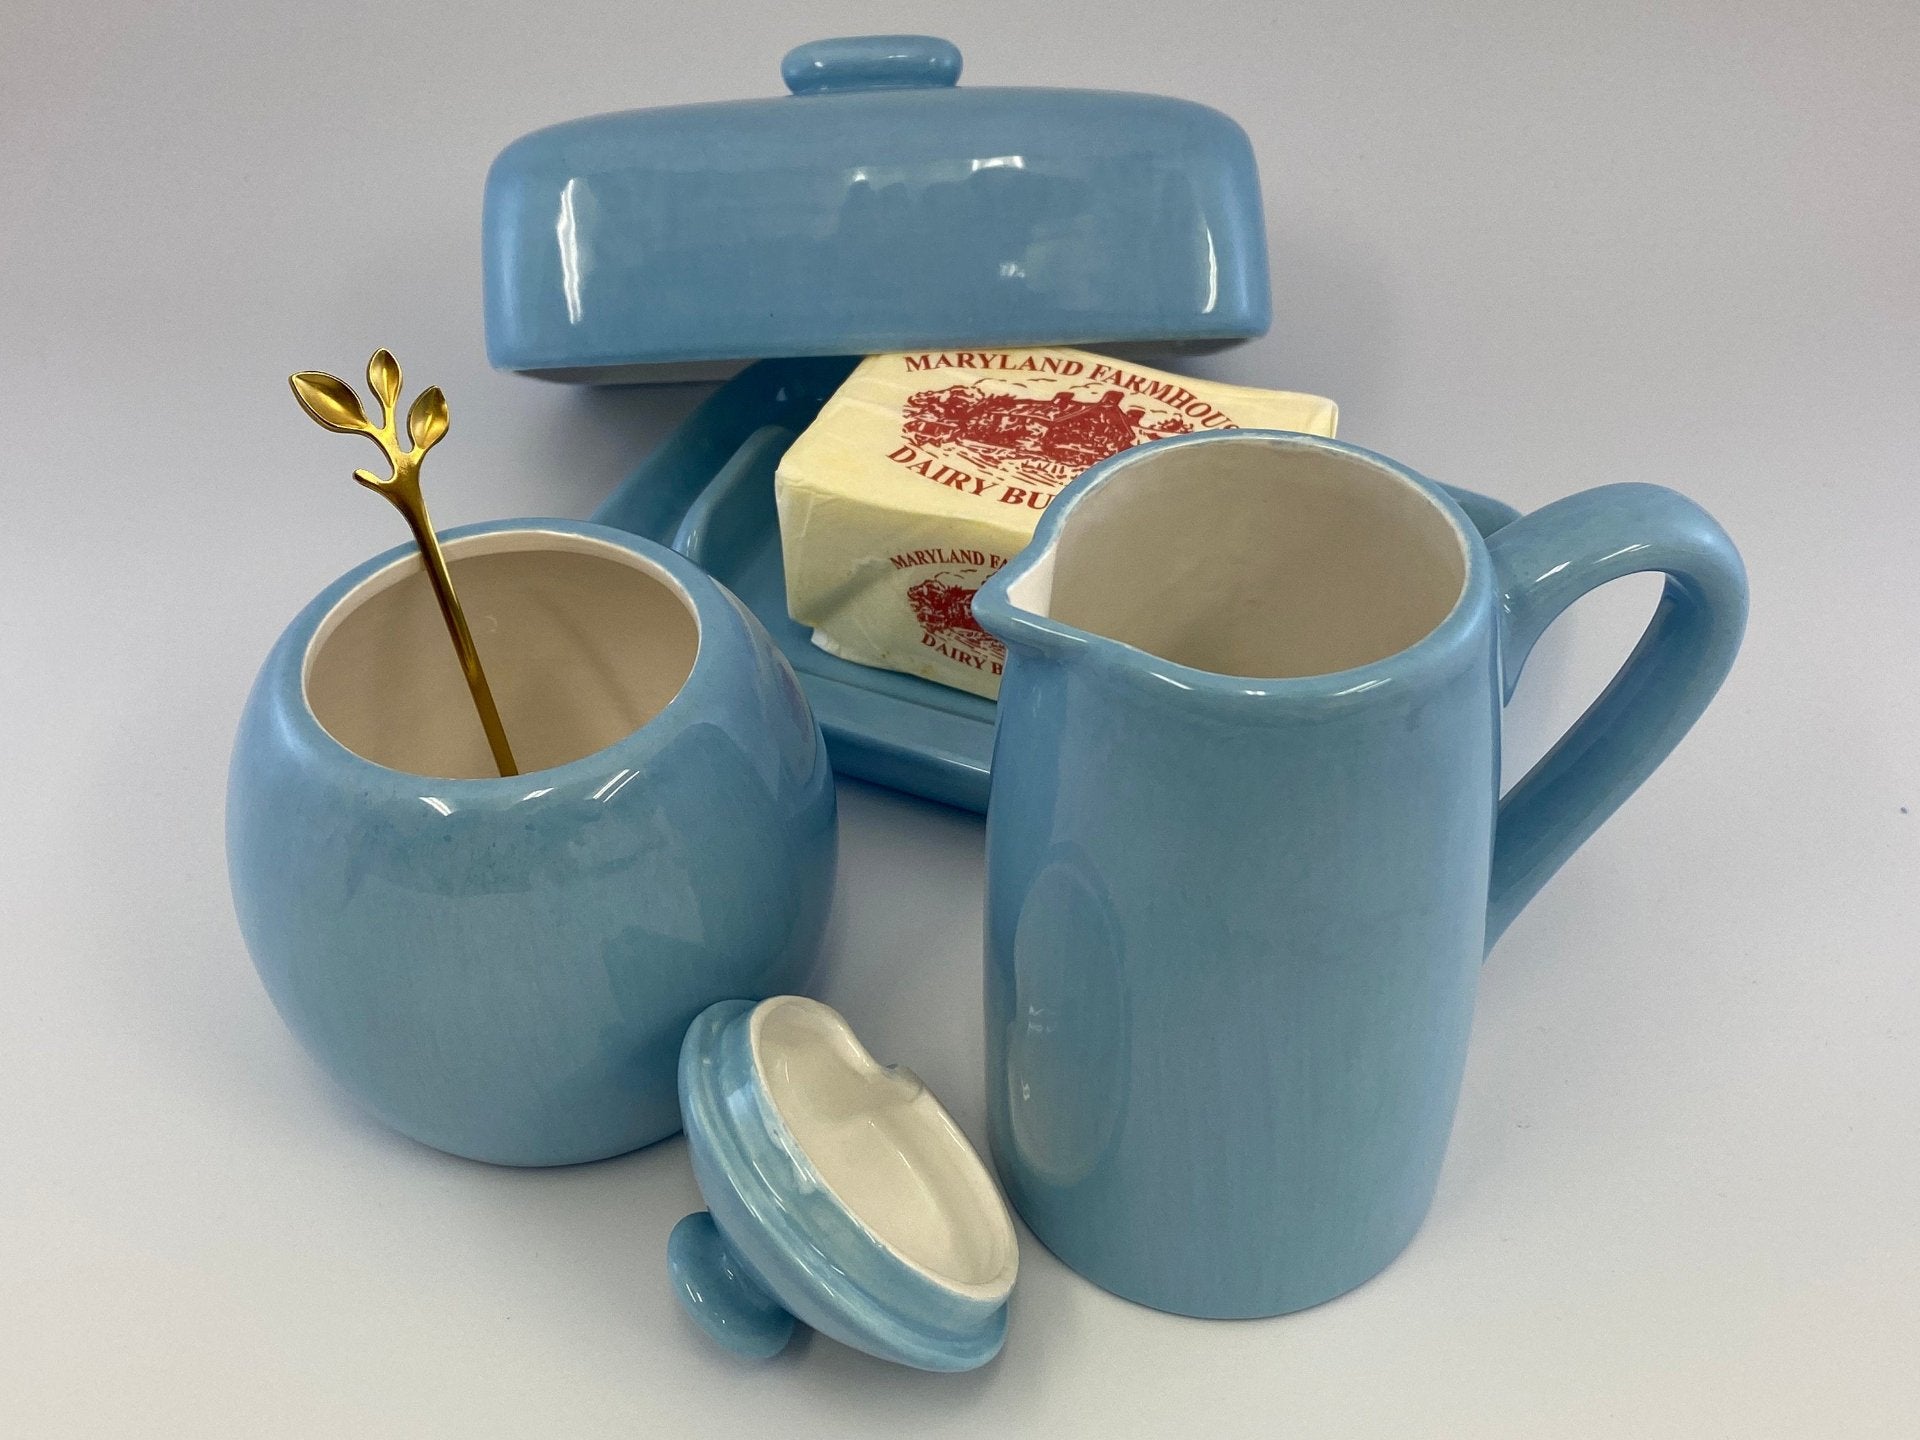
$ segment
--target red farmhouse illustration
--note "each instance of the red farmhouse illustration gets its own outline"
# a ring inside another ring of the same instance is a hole
[[[1047,464],[1049,470],[1058,470],[1058,484],[1110,455],[1165,435],[1184,432],[1192,428],[1174,416],[1150,426],[1140,408],[1121,408],[1125,392],[1109,389],[1097,400],[1085,401],[1066,389],[1047,399],[994,393],[965,385],[918,393],[906,402],[903,435],[920,446],[950,445],[1004,453]]]

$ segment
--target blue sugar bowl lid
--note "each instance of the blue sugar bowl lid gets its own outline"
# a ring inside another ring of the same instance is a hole
[[[683,1042],[678,1076],[682,1114],[698,1184],[709,1209],[683,1218],[668,1239],[669,1270],[683,1307],[714,1339],[743,1356],[768,1357],[787,1345],[796,1320],[868,1354],[928,1371],[966,1371],[990,1361],[1003,1344],[1019,1252],[1010,1214],[991,1175],[943,1107],[910,1070],[876,1064],[838,1013],[816,1000],[790,996],[716,1003],[695,1019]]]
[[[1264,227],[1255,161],[1245,133],[1222,113],[1182,99],[1073,89],[958,87],[961,54],[949,41],[925,36],[874,36],[812,42],[784,57],[787,97],[638,110],[579,119],[522,136],[496,157],[486,181],[483,228],[487,347],[496,368],[593,383],[718,378],[756,359],[974,345],[1143,342],[1156,346],[1225,342],[1265,333],[1270,312]]]

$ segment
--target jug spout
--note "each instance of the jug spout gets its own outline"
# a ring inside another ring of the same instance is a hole
[[[971,603],[975,621],[1007,646],[1010,655],[1023,652],[1059,659],[1085,647],[1088,635],[1049,616],[1058,541],[1050,539],[1029,546],[982,585]]]

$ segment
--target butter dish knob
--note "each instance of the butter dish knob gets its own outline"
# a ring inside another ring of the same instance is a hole
[[[918,35],[885,35],[826,39],[797,46],[782,59],[782,77],[792,94],[803,95],[837,91],[950,87],[956,85],[963,65],[959,48],[942,38]]]
[[[669,1270],[679,1299],[686,1312],[721,1345],[743,1356],[763,1360],[780,1352],[792,1337],[795,1321],[731,1251],[709,1212],[701,1211],[685,1216],[671,1232],[667,1246]]]

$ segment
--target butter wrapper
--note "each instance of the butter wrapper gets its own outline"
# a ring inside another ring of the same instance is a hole
[[[780,461],[775,484],[790,613],[824,650],[851,661],[906,673],[991,698],[998,694],[1005,649],[973,621],[970,602],[979,585],[1028,543],[1044,509],[1066,483],[1106,456],[1159,438],[1208,430],[1262,427],[1333,436],[1337,414],[1333,401],[1310,395],[1223,385],[1162,372],[1082,351],[1051,348],[892,354],[870,357],[858,366]]]

